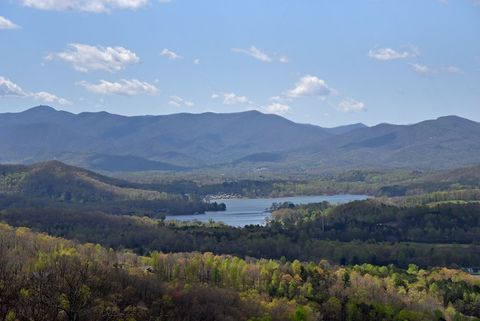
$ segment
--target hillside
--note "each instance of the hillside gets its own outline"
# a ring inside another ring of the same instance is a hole
[[[164,199],[166,195],[156,191],[144,190],[128,187],[124,187],[129,183],[114,179],[80,168],[67,165],[57,161],[49,161],[32,165],[0,165],[0,193],[11,194],[18,194],[28,197],[49,198],[47,199],[77,202],[102,201],[124,200],[131,199],[143,199],[145,200]]]
[[[98,170],[111,171],[184,170],[217,166],[241,166],[247,168],[283,168],[297,171],[310,168],[325,169],[368,168],[372,167],[434,169],[450,168],[478,164],[480,157],[480,123],[454,116],[443,117],[410,125],[381,124],[371,127],[360,124],[355,124],[331,128],[295,123],[279,116],[252,111],[226,114],[205,113],[199,114],[184,113],[160,116],[121,116],[103,112],[74,114],[44,106],[39,106],[20,113],[0,113],[0,162],[25,164],[54,159],[74,165]]]
[[[37,213],[41,208],[45,211],[61,210],[62,211],[75,209],[79,211],[97,213],[101,212],[117,215],[135,215],[161,218],[168,214],[173,215],[201,213],[208,211],[226,210],[224,204],[209,203],[193,195],[183,195],[182,190],[175,193],[167,193],[160,189],[154,190],[147,187],[140,187],[134,184],[121,180],[107,177],[84,169],[67,165],[58,161],[50,161],[31,165],[0,165],[0,211],[9,208],[33,208]]]
[[[376,126],[356,129],[333,137],[298,151],[299,159],[316,163],[329,168],[336,167],[396,167],[430,169],[450,168],[477,164],[480,160],[480,124],[457,116],[446,116],[434,120],[430,120],[411,125],[402,125],[380,124]]]
[[[282,321],[291,320],[478,320],[478,280],[463,271],[445,268],[420,269],[413,264],[406,270],[391,265],[387,267],[368,264],[343,267],[332,265],[325,261],[315,262],[246,259],[229,255],[216,255],[212,253],[165,253],[154,251],[143,257],[126,250],[118,250],[91,244],[84,244],[35,232],[23,227],[16,228],[0,223],[0,269],[2,273],[2,307],[0,314],[1,320],[48,320],[52,321],[75,320],[101,321],[108,320],[166,320],[173,321],[196,320]],[[149,221],[130,220],[128,227],[155,229]],[[327,310],[329,318],[316,318],[324,315]]]

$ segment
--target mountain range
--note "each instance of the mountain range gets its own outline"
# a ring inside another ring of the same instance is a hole
[[[381,124],[370,127],[360,124],[355,124],[333,128],[324,128],[312,125],[296,123],[279,116],[252,111],[224,114],[211,113],[193,114],[183,113],[158,116],[124,116],[101,112],[87,112],[75,114],[45,106],[38,106],[20,113],[0,113],[0,162],[27,164],[53,159],[96,170],[115,171],[176,170],[217,166],[263,166],[298,168],[302,167],[337,168],[370,167],[449,168],[480,163],[480,123],[455,116],[447,116],[410,125]]]

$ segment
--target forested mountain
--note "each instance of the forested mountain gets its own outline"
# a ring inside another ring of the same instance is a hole
[[[130,187],[128,182],[123,181],[111,178],[77,167],[67,165],[58,161],[50,161],[29,165],[0,165],[0,193],[11,194],[9,195],[18,194],[27,197],[46,198],[54,200],[77,202],[111,201],[115,200],[138,199],[150,200],[157,199],[163,199],[167,196],[158,191],[144,190]]]
[[[215,203],[206,203],[200,197],[185,195],[181,192],[173,193],[166,193],[162,191],[139,187],[134,184],[124,181],[107,177],[84,169],[64,164],[58,161],[50,161],[31,165],[0,165],[0,208],[23,208],[27,207],[42,208],[59,208],[63,210],[75,208],[84,211],[104,212],[119,215],[123,214],[134,215],[143,215],[161,217],[166,214],[185,214],[202,213],[207,210],[224,210],[223,205]]]
[[[357,124],[353,124],[341,126],[330,128],[324,128],[326,131],[332,134],[337,135],[346,133],[356,129],[365,128],[369,127],[361,123],[355,123]]]
[[[357,129],[324,141],[316,146],[309,146],[298,153],[306,160],[316,161],[328,167],[364,167],[373,166],[388,167],[445,168],[476,164],[480,161],[480,124],[457,116],[446,116],[434,120],[430,120],[411,125],[401,125],[381,124],[371,127]]]
[[[200,114],[189,114],[185,113],[160,116],[138,116],[130,117],[111,114],[104,112],[74,114],[44,106],[39,106],[20,113],[0,113],[0,163],[31,163],[44,160],[57,159],[72,164],[94,169],[113,171],[176,170],[213,166],[226,166],[242,164],[246,166],[270,166],[297,169],[300,162],[303,168],[352,168],[371,167],[448,168],[474,164],[480,160],[480,124],[460,117],[448,116],[411,125],[399,125],[383,124],[371,127],[359,124],[330,128],[295,123],[279,116],[252,111],[227,114],[204,113]]]
[[[307,146],[331,135],[320,127],[297,124],[278,116],[263,114],[255,111],[227,114],[204,113],[195,115],[186,113],[161,116],[146,116],[128,117],[110,114],[105,112],[72,114],[44,106],[39,106],[20,113],[0,114],[0,152],[3,162],[31,162],[56,158],[92,168],[119,170],[174,169],[174,164],[180,166],[195,166],[229,162],[255,153],[284,151],[300,146]]]

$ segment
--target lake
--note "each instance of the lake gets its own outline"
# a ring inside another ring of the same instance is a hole
[[[167,216],[166,220],[190,221],[195,220],[203,222],[207,222],[211,219],[217,222],[223,222],[231,226],[242,227],[251,224],[265,224],[265,219],[269,217],[270,213],[265,211],[274,203],[290,202],[296,204],[319,203],[317,202],[327,201],[333,204],[345,203],[356,200],[362,200],[368,197],[364,195],[322,195],[318,196],[301,196],[276,198],[242,199],[217,199],[216,202],[221,203],[225,203],[227,208],[224,212],[208,212],[198,215],[187,215]]]

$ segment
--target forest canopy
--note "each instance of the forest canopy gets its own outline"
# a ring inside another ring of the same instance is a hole
[[[273,320],[472,320],[480,315],[480,280],[461,271],[444,268],[422,269],[412,264],[405,270],[391,266],[356,265],[348,267],[331,266],[327,261],[314,262],[256,259],[247,260],[232,256],[220,256],[209,253],[186,253],[170,254],[155,252],[143,257],[127,252],[117,252],[92,244],[81,244],[32,232],[25,228],[13,228],[0,224],[0,319],[5,320],[91,320]]]

